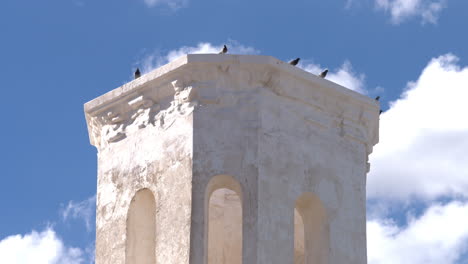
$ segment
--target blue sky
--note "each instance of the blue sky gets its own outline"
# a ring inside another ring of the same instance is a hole
[[[399,263],[468,264],[468,103],[468,36],[467,1],[443,0],[346,0],[326,1],[304,0],[287,1],[167,0],[72,0],[24,1],[4,0],[0,9],[0,74],[2,82],[0,109],[2,113],[0,165],[2,169],[0,189],[0,263],[91,263],[94,238],[94,198],[96,191],[96,149],[89,144],[83,109],[84,103],[131,80],[133,70],[138,66],[148,71],[186,52],[213,52],[227,42],[233,53],[270,55],[286,61],[301,56],[300,67],[314,73],[326,67],[330,69],[330,79],[372,97],[380,94],[382,108],[380,141],[371,157],[371,171],[368,176],[368,252],[370,264]]]

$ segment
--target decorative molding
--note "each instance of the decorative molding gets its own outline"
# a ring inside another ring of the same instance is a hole
[[[176,80],[171,83],[173,85],[175,93],[174,96],[174,102],[176,106],[182,105],[186,103],[192,103],[196,104],[197,93],[197,89],[196,89],[192,86],[184,86],[180,80]]]
[[[185,115],[192,112],[197,103],[197,89],[191,85],[185,86],[186,81],[177,79],[171,82],[174,90],[173,97],[167,109],[161,109],[161,106],[147,95],[145,90],[138,95],[129,96],[96,113],[89,118],[90,137],[92,142],[98,149],[111,143],[117,142],[124,139],[130,134],[149,126],[163,129],[167,129],[176,119],[175,115]]]
[[[253,58],[247,62],[201,60],[208,55],[188,55],[185,64],[178,62],[177,67],[169,65],[164,66],[103,96],[92,101],[85,106],[90,134],[91,143],[99,148],[124,139],[130,134],[147,127],[167,129],[175,122],[177,116],[189,114],[199,105],[218,105],[215,107],[241,107],[250,96],[267,95],[279,97],[293,114],[326,133],[336,133],[341,136],[365,145],[368,153],[372,153],[372,146],[378,142],[378,105],[371,98],[367,98],[354,92],[300,70],[278,62],[269,56],[264,62],[262,56],[240,56],[240,58]],[[198,62],[189,62],[193,56]],[[164,68],[171,68],[169,72]],[[219,58],[213,55],[214,60]]]

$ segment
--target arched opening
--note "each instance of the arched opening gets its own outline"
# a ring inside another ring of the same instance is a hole
[[[294,212],[294,264],[328,264],[329,239],[329,228],[326,210],[318,197],[311,193],[304,193],[296,200]]]
[[[207,224],[206,228],[207,232],[207,264],[242,264],[242,197],[241,188],[238,182],[232,177],[224,175],[220,175],[211,179],[207,187],[206,195],[207,220]]]
[[[305,263],[304,250],[304,224],[302,218],[302,217],[297,210],[295,207],[294,212],[294,264],[303,264]]]
[[[142,189],[137,192],[133,198],[130,205],[127,217],[126,234],[126,264],[156,264],[155,249],[156,228],[155,217],[156,209],[154,196],[149,189]]]

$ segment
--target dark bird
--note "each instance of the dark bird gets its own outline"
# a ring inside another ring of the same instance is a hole
[[[376,99],[374,100],[379,101],[380,97],[381,96],[378,96],[374,98]]]
[[[218,54],[226,54],[228,51],[228,49],[226,45],[224,45],[223,48]]]
[[[139,68],[138,67],[134,73],[134,79],[136,79],[142,76],[141,75]]]
[[[289,64],[295,66],[297,65],[300,60],[300,58],[296,58],[296,59],[290,61]]]
[[[328,72],[328,69],[326,69],[320,73],[319,76],[319,77],[324,78],[325,78]]]
[[[380,110],[379,113],[379,115],[384,111],[382,110]]]

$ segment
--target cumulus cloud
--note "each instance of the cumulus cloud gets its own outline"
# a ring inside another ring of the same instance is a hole
[[[398,100],[391,102],[389,110],[383,113],[380,118],[380,143],[374,147],[374,153],[370,155],[371,169],[368,179],[368,198],[393,198],[403,200],[413,197],[429,200],[441,197],[459,196],[468,197],[468,110],[466,100],[468,96],[468,67],[461,68],[458,64],[458,58],[451,53],[431,60],[422,73],[417,81],[408,83],[405,91]]]
[[[188,3],[188,0],[144,0],[145,4],[149,7],[163,6],[167,6],[169,8],[173,10],[177,10],[181,8],[187,7]]]
[[[85,258],[82,250],[78,248],[67,247],[51,228],[48,228],[41,232],[33,231],[31,233],[24,235],[15,235],[7,237],[0,241],[0,263],[17,264],[28,264],[32,263],[41,264],[78,264],[85,263]]]
[[[343,86],[347,88],[364,94],[366,93],[365,86],[365,75],[354,72],[352,65],[349,61],[345,61],[342,66],[337,69],[329,71],[327,75],[327,79]],[[318,74],[324,70],[324,68],[318,64],[302,64],[302,63],[298,66],[306,71],[310,72],[314,74]]]
[[[428,23],[436,24],[440,13],[447,5],[447,0],[375,0],[376,5],[377,9],[383,10],[389,13],[391,17],[392,23],[398,24],[411,17],[420,17],[423,24]]]
[[[367,235],[369,264],[405,263],[450,264],[459,263],[468,253],[468,175],[468,106],[464,100],[468,95],[468,67],[460,66],[458,58],[452,54],[447,54],[431,60],[422,72],[417,80],[408,83],[400,98],[390,103],[389,110],[380,115],[380,143],[376,145],[370,157],[371,169],[367,179],[368,209]],[[402,220],[402,211],[407,211],[406,220]],[[445,204],[437,203],[441,200],[452,201]]]
[[[94,263],[94,239],[84,249],[66,246],[62,239],[56,233],[52,227],[48,227],[41,231],[34,230],[27,234],[20,234],[9,236],[0,240],[0,263],[17,264],[28,264],[32,263],[43,264],[77,264]],[[89,233],[94,229],[95,196],[79,202],[69,201],[66,207],[62,208],[60,212],[62,220],[66,223],[73,219],[83,221]]]
[[[367,221],[367,232],[368,260],[369,264],[438,264],[442,263],[447,264],[453,264],[457,262],[461,256],[467,252],[468,240],[468,203],[452,202],[444,205],[438,204],[430,206],[418,219],[408,214],[408,224],[403,227],[398,226],[390,219],[376,219]]]
[[[63,209],[62,208],[61,215],[64,222],[70,219],[78,219],[84,221],[87,231],[89,232],[93,226],[95,211],[96,197],[95,195],[87,199],[79,202],[69,201],[68,205]]]
[[[150,71],[161,66],[178,58],[186,54],[209,54],[218,53],[222,48],[224,44],[218,45],[214,45],[210,43],[202,42],[195,46],[184,46],[178,49],[173,50],[169,51],[166,55],[162,55],[158,52],[153,53],[145,56],[142,60],[138,62],[141,66],[143,72],[145,73]],[[238,43],[234,41],[231,41],[227,44],[229,49],[229,54],[257,54],[260,52],[252,47],[245,46]]]

